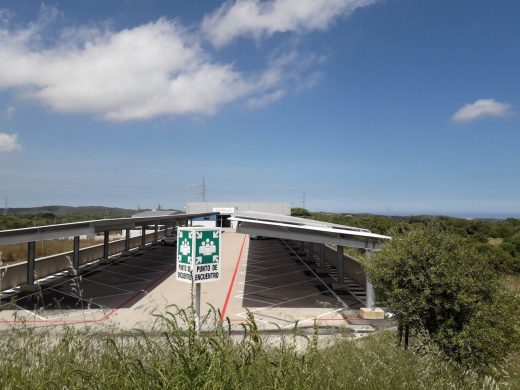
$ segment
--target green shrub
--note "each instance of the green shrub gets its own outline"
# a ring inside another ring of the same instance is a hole
[[[365,267],[380,297],[395,314],[399,324],[398,331],[400,339],[403,328],[407,337],[408,329],[412,329],[418,332],[425,331],[436,345],[449,357],[468,366],[481,368],[486,366],[500,363],[516,345],[520,330],[515,323],[520,316],[520,305],[510,304],[518,301],[510,293],[500,291],[498,275],[491,265],[487,252],[478,251],[475,245],[434,226],[414,230],[404,235],[396,237],[368,261],[365,261]]]

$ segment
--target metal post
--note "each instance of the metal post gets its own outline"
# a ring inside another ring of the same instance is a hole
[[[74,236],[73,243],[73,259],[72,264],[73,262],[73,268],[78,274],[79,270],[79,257],[80,241],[80,237],[78,236]]]
[[[109,231],[105,231],[104,234],[104,238],[103,253],[103,257],[104,259],[108,259],[109,255]]]
[[[34,285],[34,281],[35,261],[35,241],[30,241],[32,242],[28,242],[27,266],[27,285]]]
[[[192,219],[188,219],[187,222],[187,224],[190,228],[192,225]]]
[[[141,248],[145,248],[146,244],[145,238],[146,234],[146,227],[144,224],[142,227],[141,244]]]
[[[321,249],[320,263],[320,267],[323,269],[325,269],[325,263],[326,245],[324,244],[322,244]]]
[[[315,263],[314,256],[314,246],[312,242],[310,242],[308,243],[309,251],[309,259],[310,263]]]
[[[196,332],[198,333],[200,330],[200,309],[201,289],[201,283],[196,283],[195,286],[196,289],[195,294],[195,303],[196,319],[195,317],[196,325]]]
[[[158,226],[159,225],[155,224],[154,229],[154,243],[155,245],[158,241]]]
[[[300,253],[303,254],[305,250],[305,244],[302,240],[300,243]]]
[[[343,283],[344,281],[344,259],[343,246],[339,245],[337,247],[337,269],[338,273],[337,282],[339,283]]]
[[[126,229],[125,240],[125,250],[126,252],[130,251],[130,229]]]

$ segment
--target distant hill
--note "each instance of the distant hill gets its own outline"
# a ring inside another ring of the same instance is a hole
[[[36,213],[39,214],[52,214],[58,217],[75,216],[90,216],[97,215],[107,217],[128,217],[138,212],[137,210],[112,207],[96,206],[79,206],[75,207],[71,206],[52,205],[46,206],[24,208],[9,208],[6,215],[32,215]],[[139,211],[145,211],[144,209]]]

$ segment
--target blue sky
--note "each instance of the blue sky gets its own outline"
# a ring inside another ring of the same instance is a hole
[[[443,214],[469,216],[520,217],[520,74],[520,3],[516,1],[361,0],[177,1],[58,1],[50,3],[1,0],[0,7],[0,194],[13,208],[49,204],[83,205],[90,204],[127,207],[183,207],[188,197],[199,201],[198,187],[204,175],[208,188],[208,200],[288,201],[299,207],[305,191],[307,208],[312,210],[404,214]]]

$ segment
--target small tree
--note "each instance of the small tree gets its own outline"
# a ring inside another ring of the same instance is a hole
[[[492,364],[504,357],[518,339],[518,328],[515,329],[516,316],[520,314],[518,308],[507,302],[519,302],[509,295],[510,301],[504,300],[504,293],[499,290],[498,276],[487,260],[484,253],[479,252],[476,247],[465,240],[432,226],[416,229],[395,238],[365,263],[365,267],[374,286],[380,297],[391,311],[395,312],[398,323],[398,337],[399,343],[404,330],[406,349],[409,329],[425,331],[438,346],[449,356],[460,362],[465,362],[472,365]],[[500,312],[492,309],[500,302]],[[491,336],[486,339],[482,337],[483,333]]]

